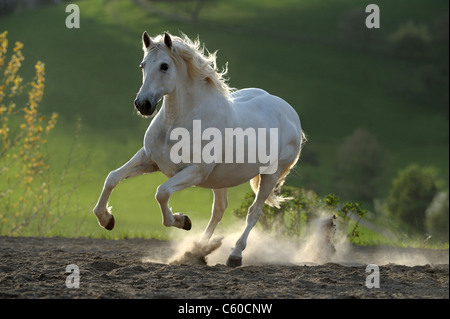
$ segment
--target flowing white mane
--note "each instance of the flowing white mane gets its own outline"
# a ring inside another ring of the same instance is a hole
[[[159,35],[152,40],[152,44],[148,51],[156,48],[165,50],[173,59],[177,63],[183,60],[186,64],[188,72],[191,78],[197,80],[204,80],[226,97],[230,98],[231,94],[234,90],[227,85],[225,76],[227,73],[227,66],[221,71],[218,70],[216,62],[216,57],[217,51],[211,53],[201,45],[200,41],[198,38],[193,41],[185,34],[181,34],[181,37],[171,35],[173,46],[172,51],[169,51],[164,44],[164,35]]]

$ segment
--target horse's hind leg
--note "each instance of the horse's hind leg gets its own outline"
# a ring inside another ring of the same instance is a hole
[[[208,225],[204,232],[200,241],[202,243],[207,243],[211,237],[218,223],[220,222],[227,207],[227,188],[221,189],[213,189],[214,199],[212,211],[212,215]]]
[[[156,166],[154,165],[146,155],[144,150],[142,147],[128,162],[121,167],[109,173],[105,181],[103,189],[97,204],[94,209],[94,213],[97,217],[99,224],[103,227],[109,230],[112,230],[114,226],[114,218],[107,206],[109,198],[113,190],[121,180],[131,177],[155,171]]]
[[[243,233],[237,241],[233,250],[228,258],[227,262],[227,266],[236,267],[242,265],[242,252],[245,248],[247,244],[247,239],[251,230],[255,225],[260,217],[262,213],[262,209],[265,201],[271,193],[277,183],[279,174],[265,174],[261,175],[260,182],[257,194],[255,200],[249,208],[246,220],[246,226]]]

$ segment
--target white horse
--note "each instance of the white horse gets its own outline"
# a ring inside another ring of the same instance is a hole
[[[249,181],[256,197],[249,209],[244,230],[234,247],[227,261],[228,266],[240,266],[242,262],[242,252],[246,247],[248,235],[260,217],[264,203],[275,207],[284,199],[274,194],[282,185],[289,172],[297,162],[305,137],[302,131],[299,117],[295,110],[285,101],[262,90],[254,88],[232,91],[226,83],[223,77],[226,73],[217,71],[215,53],[204,53],[198,40],[192,42],[187,36],[177,37],[165,33],[152,39],[145,31],[142,37],[144,57],[140,65],[143,73],[143,82],[134,102],[136,110],[143,116],[150,116],[155,112],[158,102],[163,99],[162,106],[151,122],[145,134],[143,147],[123,166],[109,173],[94,212],[101,226],[109,230],[113,229],[115,221],[107,205],[111,192],[120,181],[133,176],[160,171],[167,176],[168,180],[157,188],[155,197],[160,207],[164,226],[173,226],[187,230],[191,229],[191,221],[186,215],[172,212],[168,205],[170,196],[175,192],[193,186],[213,189],[214,197],[212,215],[200,242],[207,243],[221,219],[227,206],[227,188]],[[276,132],[275,137],[262,137],[258,134],[258,145],[269,143],[276,148],[276,161],[270,165],[270,173],[262,172],[261,167],[266,162],[255,160],[249,151],[246,161],[234,160],[239,156],[225,158],[230,141],[218,144],[222,149],[214,148],[214,161],[198,160],[199,153],[210,138],[226,135],[229,128],[241,128],[247,138],[242,140],[238,152],[245,152],[249,150],[254,139],[247,129],[267,129]],[[203,128],[212,128],[205,138],[205,129],[201,142],[182,143],[174,138],[176,130],[182,129],[192,136],[196,134],[194,125],[199,119]],[[182,161],[173,159],[175,146],[178,151],[193,150],[191,154]]]

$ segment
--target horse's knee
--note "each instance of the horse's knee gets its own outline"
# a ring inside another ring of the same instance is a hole
[[[155,198],[159,203],[163,203],[168,201],[170,196],[170,193],[160,185],[157,189],[155,196]]]
[[[105,181],[105,185],[104,185],[106,189],[113,189],[118,183],[119,182],[116,175],[118,174],[114,171],[111,171],[108,175]]]

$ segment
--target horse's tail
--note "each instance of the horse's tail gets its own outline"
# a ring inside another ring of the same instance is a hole
[[[288,165],[279,176],[277,183],[271,193],[265,201],[265,205],[266,204],[272,207],[280,208],[280,203],[290,199],[291,201],[292,197],[284,197],[275,195],[275,193],[279,191],[283,185],[287,176],[298,161],[302,149],[305,142],[307,141],[306,136],[302,130],[302,136],[300,145],[299,150],[293,162]],[[250,180],[250,186],[256,195],[259,187],[260,178],[260,174],[259,174]]]

